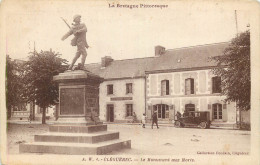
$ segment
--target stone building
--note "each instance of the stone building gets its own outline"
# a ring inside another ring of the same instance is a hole
[[[228,43],[219,43],[217,44],[205,45],[192,47],[169,50],[164,51],[164,48],[160,47],[156,49],[162,49],[163,51],[154,62],[153,67],[146,71],[146,91],[147,113],[149,117],[153,111],[157,111],[159,121],[168,123],[172,121],[175,117],[176,112],[178,111],[182,113],[185,111],[210,111],[210,119],[214,125],[214,123],[223,123],[232,124],[236,123],[236,105],[234,102],[228,103],[224,103],[225,96],[221,96],[221,77],[218,77],[212,73],[212,68],[216,67],[216,64],[210,60],[210,57],[221,55],[223,51],[227,46]]]
[[[86,65],[86,69],[106,79],[100,86],[99,100],[100,108],[100,119],[104,121],[113,122],[125,122],[129,120],[134,112],[140,121],[143,112],[147,114],[149,121],[153,111],[157,111],[159,123],[171,123],[174,119],[177,111],[183,113],[185,109],[189,111],[209,111],[213,123],[235,124],[238,116],[234,102],[228,103],[223,103],[224,96],[220,96],[221,88],[220,84],[221,78],[214,75],[210,69],[217,67],[215,63],[208,58],[221,55],[229,43],[221,43],[166,50],[163,46],[155,46],[155,55],[152,57],[121,60],[114,60],[108,56],[102,58],[101,63],[91,64]]]
[[[34,105],[31,103],[21,103],[20,105],[16,106],[11,109],[11,115],[10,120],[28,121],[28,119],[30,115],[31,114],[35,116],[35,120],[40,121],[41,121],[42,115],[42,108],[36,105]],[[47,120],[52,119],[54,119],[55,108],[57,108],[54,106],[52,107],[50,107],[46,108],[46,118]],[[35,108],[32,107],[35,106]],[[33,111],[34,108],[34,113]]]
[[[113,122],[125,122],[131,120],[134,113],[136,114],[138,120],[141,120],[142,113],[145,113],[145,70],[148,70],[149,65],[153,59],[153,57],[151,58],[128,59],[126,60],[113,60],[111,57],[107,56],[102,58],[101,63],[94,64],[90,64],[86,65],[86,69],[96,74],[105,79],[105,81],[100,84],[99,93],[100,115],[100,119],[104,121]]]

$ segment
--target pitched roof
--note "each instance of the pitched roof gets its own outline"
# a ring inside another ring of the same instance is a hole
[[[139,77],[144,77],[146,72],[161,71],[179,69],[189,69],[201,67],[206,67],[217,66],[214,62],[209,60],[209,57],[218,56],[222,55],[223,51],[229,44],[229,42],[225,42],[221,43],[212,44],[196,46],[182,48],[165,50],[165,53],[157,57],[138,58],[134,59],[119,60],[115,60],[111,62],[109,66],[102,68],[100,63],[89,64],[85,65],[86,69],[106,79],[130,78]]]
[[[155,60],[154,60],[152,65],[153,67],[146,71],[170,70],[177,69],[185,69],[194,68],[205,67],[216,66],[216,62],[215,64],[214,61],[209,60],[210,57],[219,56],[223,54],[224,49],[228,46],[229,42],[224,42],[226,43],[222,43],[203,45],[190,47],[174,49],[170,50],[166,50],[166,52]]]
[[[112,79],[125,78],[144,77],[145,75],[145,71],[150,69],[148,68],[151,67],[151,64],[155,57],[149,57],[147,58],[139,58],[133,59],[119,60],[115,60],[110,63],[110,65],[104,68],[102,68],[100,63],[90,64],[85,65],[86,69],[95,74],[96,74],[105,79]]]

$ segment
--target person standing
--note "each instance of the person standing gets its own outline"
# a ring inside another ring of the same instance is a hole
[[[142,120],[142,127],[145,128],[146,121],[146,117],[145,113],[143,113]]]
[[[132,124],[133,122],[134,124],[137,120],[136,113],[134,111],[132,116],[133,116]]]
[[[159,129],[158,125],[158,121],[157,114],[155,111],[152,116],[152,130],[153,128],[153,124],[155,123],[157,127],[157,129]]]
[[[72,39],[71,44],[73,46],[77,46],[77,51],[75,56],[72,61],[71,65],[69,66],[68,70],[72,70],[72,68],[76,61],[81,55],[82,57],[81,62],[79,66],[78,65],[79,69],[80,69],[84,70],[84,66],[86,57],[87,57],[87,53],[86,48],[90,48],[89,47],[86,40],[86,35],[87,29],[85,24],[83,23],[81,23],[81,17],[80,15],[76,15],[73,17],[73,21],[74,23],[72,27],[71,27],[69,32],[65,34],[62,38],[62,40],[64,40],[70,36],[70,35],[74,34],[74,38]]]

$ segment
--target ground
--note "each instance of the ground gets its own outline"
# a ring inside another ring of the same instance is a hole
[[[108,124],[108,130],[113,131],[119,131],[121,139],[131,140],[132,148],[112,152],[111,155],[128,155],[140,155],[138,154],[147,155],[182,155],[189,154],[187,155],[199,154],[199,152],[212,152],[216,153],[227,152],[250,152],[250,131],[246,131],[225,129],[210,129],[188,128],[177,128],[166,126],[161,126],[158,130],[155,126],[153,130],[149,124],[145,129],[140,125],[112,124]],[[43,133],[48,132],[48,125],[36,124],[8,124],[7,134],[8,146],[8,154],[19,154],[19,143],[29,142],[33,142],[34,135]]]

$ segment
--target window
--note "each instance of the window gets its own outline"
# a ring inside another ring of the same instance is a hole
[[[107,92],[108,96],[109,94],[113,94],[113,85],[107,85]]]
[[[163,119],[168,119],[169,117],[169,106],[165,104],[158,104],[153,106],[153,111],[156,112],[157,112],[157,114],[158,118]]]
[[[126,86],[126,94],[131,93],[132,93],[132,83],[127,83]]]
[[[27,103],[22,103],[17,106],[14,106],[13,111],[27,111],[26,104]]]
[[[212,93],[221,93],[221,77],[213,77],[212,80]]]
[[[161,94],[162,96],[167,95],[169,95],[169,80],[164,80],[162,81],[161,82]]]
[[[213,104],[213,119],[216,120],[222,120],[222,104],[216,103],[217,104]]]
[[[193,94],[194,94],[194,79],[190,78],[186,79],[185,80],[185,93],[186,95]]]
[[[133,105],[131,104],[126,104],[126,116],[132,116],[133,114]]]

